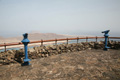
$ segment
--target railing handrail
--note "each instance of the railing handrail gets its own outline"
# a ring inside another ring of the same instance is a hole
[[[108,38],[115,39],[120,39],[120,37],[110,37]]]
[[[34,41],[30,41],[29,45],[30,44],[35,43],[48,42],[54,41],[58,41],[71,40],[84,39],[94,39],[98,38],[96,39],[101,38],[105,38],[103,37],[99,37],[95,36],[97,37],[83,37],[71,38],[67,38],[57,39],[45,40]],[[22,42],[19,42],[15,43],[8,43],[0,44],[0,47],[7,46],[19,45],[24,44]],[[109,37],[109,39],[120,39],[120,37]]]

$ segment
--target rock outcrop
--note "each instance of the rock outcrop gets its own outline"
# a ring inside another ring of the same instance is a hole
[[[42,46],[31,48],[28,49],[28,56],[30,59],[34,59],[38,58],[47,57],[53,55],[62,54],[60,53],[75,52],[85,50],[90,49],[88,50],[95,49],[103,49],[104,47],[104,42],[100,41],[102,42],[83,42],[79,43],[65,44],[54,45],[48,46]],[[6,52],[1,52],[0,55],[0,65],[13,63],[20,62],[18,63],[23,63],[24,55],[24,50],[22,49],[20,50],[9,50]],[[108,46],[112,48],[110,49],[120,49],[120,42],[116,41],[109,41]]]

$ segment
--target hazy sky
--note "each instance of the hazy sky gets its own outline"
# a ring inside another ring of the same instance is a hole
[[[76,34],[81,35],[86,34],[90,35],[94,34],[97,35],[98,33],[101,34],[101,31],[110,29],[111,30],[111,34],[113,33],[118,34],[116,33],[120,34],[119,29],[120,31],[120,0],[0,0],[0,36],[14,36],[21,35],[24,33],[34,31],[39,31],[43,33],[50,33],[69,34]]]

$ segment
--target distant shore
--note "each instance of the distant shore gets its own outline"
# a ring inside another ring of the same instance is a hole
[[[49,33],[29,33],[28,35],[28,39],[31,41],[35,41],[43,39],[42,40],[58,39],[65,38],[71,38],[75,37],[73,38],[78,37],[86,37],[83,35],[71,35],[63,34]],[[0,44],[8,43],[19,42],[23,39],[23,36],[21,36],[11,37],[7,38],[0,36]]]

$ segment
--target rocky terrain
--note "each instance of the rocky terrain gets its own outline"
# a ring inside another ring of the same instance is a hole
[[[114,41],[110,41],[108,45],[108,46],[112,48],[107,51],[103,51],[104,46],[104,42],[100,41],[102,42],[86,42],[69,44],[65,44],[46,46],[40,46],[28,49],[28,53],[29,57],[32,61],[30,63],[32,64],[29,66],[21,66],[22,62],[23,64],[24,55],[24,51],[23,49],[19,50],[9,50],[5,53],[6,52],[1,52],[0,55],[0,80],[44,80],[120,80],[120,42]]]
[[[96,50],[92,49],[94,50],[85,50],[77,52],[72,52],[64,53],[47,57],[48,58],[43,58],[35,59],[29,62],[32,64],[29,66],[21,66],[19,63],[15,64],[6,65],[0,66],[0,80],[37,80],[120,80],[120,50],[114,50],[104,51],[100,49]]]
[[[41,45],[37,47],[31,48],[28,49],[28,56],[30,59],[34,59],[46,57],[59,54],[64,53],[73,52],[85,50],[89,49],[87,50],[98,49],[103,49],[104,47],[104,42],[100,41],[102,42],[83,42],[79,43],[65,44],[53,45],[43,46],[45,45],[41,46]],[[0,65],[4,65],[14,63],[19,63],[17,62],[22,63],[23,63],[24,55],[24,49],[19,49],[21,50],[9,50],[6,52],[1,52],[0,55]],[[110,49],[120,49],[120,42],[116,41],[110,41],[108,45],[110,47],[112,48]]]

